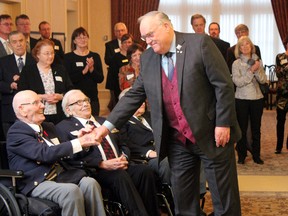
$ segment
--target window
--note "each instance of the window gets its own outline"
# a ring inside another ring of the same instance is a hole
[[[193,32],[190,21],[192,15],[198,13],[202,14],[206,19],[206,31],[208,34],[208,26],[213,21],[220,23],[220,38],[228,42],[229,42],[232,47],[237,41],[234,29],[238,24],[242,23],[247,25],[249,29],[249,35],[254,44],[260,47],[263,63],[265,65],[275,64],[275,59],[277,54],[285,51],[280,38],[274,17],[270,0],[200,0],[202,1],[194,0],[160,0],[159,11],[162,11],[169,16],[173,24],[175,30],[185,32]]]

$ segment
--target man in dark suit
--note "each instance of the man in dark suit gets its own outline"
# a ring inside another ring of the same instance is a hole
[[[230,43],[229,43],[225,41],[220,39],[219,34],[220,36],[220,26],[217,22],[214,22],[210,23],[208,28],[209,34],[211,38],[218,48],[222,54],[224,59],[226,59],[227,53],[228,48],[230,47]]]
[[[120,52],[121,43],[121,39],[123,35],[129,33],[125,24],[121,22],[114,24],[114,34],[116,38],[110,41],[105,44],[105,55],[104,59],[107,66],[108,66],[107,71],[108,74],[113,72],[110,69],[112,60],[115,54]],[[114,91],[109,88],[111,88],[109,85],[110,82],[107,79],[106,84],[106,89],[110,89],[110,100],[108,104],[108,107],[110,111],[111,111],[116,103],[117,98],[114,93]],[[106,76],[109,77],[109,75]]]
[[[10,33],[12,30],[13,24],[11,16],[7,14],[4,14],[0,15],[0,57],[2,57],[10,54],[13,52],[9,46],[9,42],[8,37]]]
[[[54,62],[62,64],[64,60],[64,53],[62,45],[60,41],[54,38],[51,38],[51,26],[47,21],[43,21],[38,25],[39,31],[39,32],[41,35],[41,36],[38,40],[38,41],[44,39],[48,39],[53,41],[54,42],[54,46],[55,56]]]
[[[34,58],[30,54],[26,52],[26,42],[25,37],[22,33],[17,31],[14,31],[9,34],[9,39],[10,47],[12,48],[13,54],[0,58],[0,91],[2,95],[2,100],[1,104],[2,112],[2,124],[5,137],[11,125],[15,122],[16,118],[12,106],[12,101],[14,96],[18,89],[18,81],[20,76],[21,70],[20,72],[21,67],[19,62],[21,57],[23,64],[22,66],[31,64],[35,62]]]
[[[62,215],[69,215],[73,216],[86,215],[94,216],[105,215],[103,200],[101,193],[101,188],[95,179],[89,177],[85,177],[85,171],[75,169],[67,171],[62,165],[63,159],[68,158],[90,146],[96,145],[95,137],[95,131],[91,128],[79,131],[78,136],[74,140],[61,143],[56,134],[56,128],[52,123],[42,122],[46,119],[43,114],[44,110],[44,105],[39,96],[34,92],[29,90],[19,92],[14,96],[13,103],[13,108],[18,119],[11,127],[8,132],[7,139],[7,151],[9,162],[9,168],[16,170],[23,170],[26,175],[22,178],[17,180],[20,192],[26,195],[43,199],[47,199],[59,204],[62,211]],[[63,179],[63,174],[68,175],[72,173],[72,170],[74,178],[69,178]]]
[[[12,50],[9,45],[9,42],[8,37],[10,33],[12,30],[13,24],[11,16],[7,14],[3,14],[1,15],[0,16],[0,58],[7,55],[12,54],[13,51]],[[1,123],[0,126],[0,140],[5,140],[6,138],[3,131],[2,125]],[[0,106],[0,122],[2,123],[2,110]],[[0,93],[0,102],[2,105],[2,97]]]
[[[118,103],[102,126],[96,129],[99,141],[115,127],[120,128],[147,98],[151,109],[151,117],[157,153],[160,161],[168,155],[171,172],[171,181],[174,194],[175,209],[176,215],[200,215],[199,196],[199,182],[200,162],[202,161],[212,197],[215,215],[240,216],[241,212],[234,147],[234,143],[240,138],[241,134],[236,116],[233,84],[226,64],[220,53],[209,36],[202,34],[193,34],[181,33],[174,31],[169,17],[162,12],[152,11],[139,18],[141,36],[150,47],[141,56],[141,72],[133,86]]]
[[[235,44],[227,50],[227,52],[226,61],[231,74],[232,74],[232,67],[233,63],[236,59],[235,54],[234,55],[235,50],[236,44]],[[237,38],[238,39],[243,36],[249,36],[249,28],[244,24],[240,24],[235,27],[235,34]],[[261,59],[261,55],[260,48],[256,45],[255,44],[256,53],[259,58],[260,59]]]
[[[155,149],[155,144],[154,139],[153,130],[151,126],[151,121],[149,112],[145,112],[146,108],[146,104],[144,102],[140,107],[129,120],[121,129],[127,134],[128,142],[128,146],[131,152],[131,157],[137,159],[145,159],[148,161],[148,165],[158,174],[162,182],[171,185],[170,179],[171,175],[167,156],[160,162],[158,167],[157,153]]]
[[[16,26],[17,31],[19,31],[23,33],[26,39],[26,44],[27,42],[26,49],[29,54],[31,51],[35,46],[37,42],[37,39],[30,37],[31,27],[31,25],[29,17],[25,14],[20,14],[22,15],[17,16],[15,20]]]
[[[72,160],[79,160],[86,161],[88,167],[92,167],[95,171],[91,171],[91,176],[95,177],[102,187],[109,188],[113,193],[128,210],[130,215],[149,215],[158,215],[156,196],[156,184],[153,171],[148,166],[129,163],[130,151],[119,132],[115,131],[110,136],[106,136],[105,141],[96,147],[92,147],[74,156]],[[91,106],[86,95],[79,90],[71,90],[65,94],[62,101],[62,109],[69,118],[57,124],[57,128],[61,137],[65,140],[69,140],[74,139],[77,135],[77,131],[83,128],[88,124],[92,124],[96,127],[103,123],[105,119],[97,117],[95,119],[91,114]],[[110,152],[105,152],[108,148]],[[106,143],[109,147],[106,148]]]

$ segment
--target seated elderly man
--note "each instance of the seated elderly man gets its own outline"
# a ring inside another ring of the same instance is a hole
[[[77,216],[82,215],[93,216],[105,215],[100,186],[95,179],[85,176],[86,173],[79,169],[71,169],[67,170],[67,166],[63,167],[62,158],[74,157],[73,155],[92,145],[96,145],[95,138],[95,134],[92,128],[87,128],[78,132],[79,138],[76,137],[71,141],[59,143],[56,133],[55,127],[52,123],[42,122],[45,120],[44,113],[44,105],[37,94],[29,90],[18,92],[14,97],[12,104],[15,113],[18,120],[9,128],[7,136],[7,150],[9,162],[9,168],[17,170],[23,170],[25,174],[24,178],[18,180],[19,189],[23,194],[50,200],[58,204],[62,210],[62,215]]]
[[[149,112],[146,112],[146,105],[144,102],[140,107],[129,120],[121,129],[123,131],[127,134],[128,140],[128,146],[131,152],[131,157],[136,158],[148,159],[148,164],[160,177],[162,182],[171,185],[170,178],[171,174],[167,156],[158,164],[158,159],[157,154],[155,150],[155,145],[154,141],[153,130],[150,123],[150,117]]]
[[[132,164],[128,162],[128,159],[130,154],[128,148],[123,140],[123,135],[117,131],[105,137],[100,145],[88,148],[84,151],[74,155],[73,160],[83,160],[87,162],[88,167],[96,168],[96,172],[91,173],[102,186],[110,189],[113,193],[128,210],[130,215],[140,215],[144,216],[151,215],[158,215],[156,192],[156,187],[154,173],[148,166]],[[91,124],[97,127],[104,122],[105,119],[98,117],[93,117],[91,114],[91,107],[89,98],[79,90],[69,90],[64,96],[62,102],[62,107],[64,112],[69,118],[64,120],[57,125],[57,128],[63,139],[69,140],[74,139],[77,135],[77,131]]]

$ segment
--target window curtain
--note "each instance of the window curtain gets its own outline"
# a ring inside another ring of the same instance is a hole
[[[128,29],[129,33],[131,33],[136,41],[141,42],[140,36],[139,25],[137,21],[139,17],[150,11],[157,10],[159,5],[159,0],[111,0],[111,23],[112,31],[111,31],[114,38],[114,27],[115,23],[120,22],[124,22],[126,25]]]
[[[286,0],[271,0],[272,7],[273,9],[274,15],[278,29],[282,42],[288,35],[288,1]],[[284,48],[286,49],[285,46]]]

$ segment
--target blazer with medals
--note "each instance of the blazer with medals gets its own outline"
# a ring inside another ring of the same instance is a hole
[[[0,58],[0,91],[2,95],[2,120],[5,122],[14,122],[16,119],[12,106],[12,102],[13,98],[16,93],[16,90],[11,90],[10,86],[13,81],[13,76],[15,75],[19,75],[20,77],[20,74],[14,54],[11,54]],[[30,65],[36,62],[34,59],[30,54],[26,52],[25,65]]]
[[[233,145],[240,138],[241,134],[239,126],[237,122],[235,107],[234,89],[232,80],[227,65],[218,49],[214,48],[215,46],[209,36],[200,34],[192,34],[175,32],[176,40],[176,59],[178,87],[181,107],[198,145],[201,150],[211,159],[215,158],[225,152],[225,148],[220,148],[216,147],[214,135],[215,127],[220,126],[231,127],[229,145]],[[155,53],[151,47],[141,55],[141,71],[132,88],[121,99],[108,117],[107,120],[120,129],[147,98],[151,108],[151,118],[157,154],[159,155],[159,160],[161,160],[167,155],[167,151],[169,140],[168,129],[164,111],[162,95],[161,60],[161,55]]]
[[[69,118],[62,121],[56,125],[57,131],[59,131],[59,136],[60,136],[62,140],[71,140],[76,138],[75,132],[76,132],[82,128],[84,128],[82,124],[78,119],[74,117]],[[85,150],[74,155],[73,160],[79,161],[85,161],[89,167],[98,168],[99,163],[103,160],[102,156],[98,147],[96,146],[91,146],[90,148],[85,151]],[[117,152],[118,156],[120,156],[122,152],[129,158],[130,154],[130,150],[129,149],[124,142],[120,142],[120,135],[118,131],[117,133],[111,133],[109,136]],[[102,124],[103,123],[105,119],[100,117],[96,117],[95,119],[98,123]],[[123,139],[121,139],[121,141],[123,141]]]
[[[54,140],[54,145],[49,146],[46,141],[39,137],[38,133],[27,124],[21,121],[16,121],[10,128],[7,135],[7,149],[9,164],[9,168],[15,170],[23,170],[25,174],[24,178],[20,179],[17,185],[18,189],[24,194],[26,195],[30,192],[39,184],[44,181],[52,166],[55,162],[66,158],[73,157],[73,152],[72,145],[70,141],[64,142],[57,146],[57,140],[59,141],[56,135],[55,126],[51,123],[44,122],[41,124],[43,128],[51,142]]]

